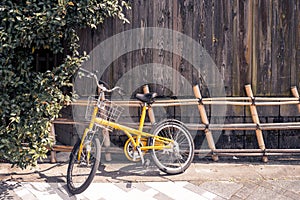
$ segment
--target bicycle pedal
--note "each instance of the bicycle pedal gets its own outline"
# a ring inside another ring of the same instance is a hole
[[[139,153],[136,151],[134,151],[133,156],[133,160],[134,162],[138,160],[136,159],[139,159]]]

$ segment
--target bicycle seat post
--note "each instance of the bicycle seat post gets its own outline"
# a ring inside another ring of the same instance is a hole
[[[144,124],[146,115],[146,111],[148,107],[147,103],[143,103],[142,108],[142,112],[141,113],[139,127],[139,131],[142,131],[143,129]]]

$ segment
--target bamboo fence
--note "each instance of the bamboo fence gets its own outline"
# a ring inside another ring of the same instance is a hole
[[[298,91],[296,87],[292,87],[291,91],[294,97],[254,97],[250,84],[245,86],[247,97],[226,97],[206,98],[202,98],[202,96],[198,86],[197,85],[193,87],[195,98],[187,99],[165,100],[157,100],[152,105],[152,107],[182,106],[197,106],[201,120],[201,124],[186,124],[190,130],[204,130],[209,149],[204,149],[196,150],[195,153],[199,154],[210,155],[214,161],[218,161],[218,156],[262,156],[262,162],[268,162],[268,156],[300,155],[300,149],[266,149],[262,131],[269,130],[283,130],[300,129],[300,122],[270,123],[261,123],[257,111],[257,106],[269,106],[292,105],[296,105],[300,113],[300,99]],[[259,149],[216,149],[215,143],[213,137],[213,132],[218,130],[251,130],[255,131]],[[222,105],[245,106],[249,106],[253,123],[214,124],[209,124],[206,110],[204,105]],[[51,154],[51,162],[56,162],[56,158],[55,151],[63,151],[70,152],[72,148],[71,146],[58,145],[54,145]],[[114,101],[117,105],[132,107],[140,107],[140,102],[133,100],[131,101]],[[69,119],[60,118],[53,121],[53,124],[84,124],[87,122],[76,122]],[[155,121],[155,114],[151,108],[148,111],[150,122],[145,124],[145,128],[150,128]],[[112,147],[106,149],[106,153],[117,153],[123,151],[119,148]],[[78,100],[70,105],[85,106],[87,105],[87,101],[83,100]],[[133,127],[137,127],[137,123],[126,123],[126,125]],[[149,89],[147,85],[143,89],[143,93],[148,93]],[[105,141],[105,146],[109,147],[109,136],[107,141]],[[52,134],[55,138],[55,131],[52,127]]]

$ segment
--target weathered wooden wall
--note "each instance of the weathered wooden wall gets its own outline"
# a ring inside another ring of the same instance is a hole
[[[250,83],[255,96],[291,96],[290,87],[295,86],[300,87],[300,0],[295,0],[131,0],[132,9],[125,12],[130,24],[124,24],[117,20],[108,20],[96,30],[79,30],[82,50],[89,52],[104,40],[118,33],[135,28],[148,27],[158,27],[167,28],[178,31],[191,37],[206,49],[214,61],[223,79],[227,96],[245,96],[244,85]],[[174,68],[184,76],[192,81],[196,76],[191,64],[178,55],[163,51],[163,45],[168,45],[162,42],[162,49],[140,49],[122,56],[114,61],[103,78],[111,84],[115,83],[122,75],[137,66],[148,63],[160,63]],[[217,148],[258,148],[254,131],[224,131],[217,144]],[[299,135],[297,131],[265,131],[264,135],[267,148],[299,148]],[[299,115],[295,107],[283,106],[275,106],[277,107],[259,108],[259,115],[262,122],[299,121]],[[234,107],[229,109],[225,123],[235,123],[252,122],[248,107]],[[154,72],[156,76],[164,76],[163,72]],[[114,49],[106,49],[107,53],[114,54]],[[139,88],[131,88],[133,93]],[[189,48],[183,44],[182,49]],[[129,83],[126,87],[132,87]],[[158,88],[150,88],[157,91]],[[201,143],[202,138],[198,137]]]
[[[202,45],[211,55],[223,77],[227,96],[245,96],[244,85],[250,83],[253,88],[254,94],[258,96],[266,95],[275,96],[290,96],[290,86],[300,86],[300,1],[296,0],[153,0],[131,0],[132,9],[127,11],[126,15],[131,24],[124,24],[117,20],[109,20],[96,31],[80,30],[82,50],[90,51],[103,40],[123,31],[143,27],[160,27],[167,28],[181,32],[191,37]],[[138,65],[155,62],[171,66],[186,77],[193,77],[193,71],[187,62],[179,56],[153,49],[143,49],[123,56],[114,62],[110,71],[111,82],[117,79],[125,72]]]

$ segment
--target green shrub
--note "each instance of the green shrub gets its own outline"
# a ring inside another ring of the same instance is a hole
[[[75,96],[71,93],[64,92],[63,88],[68,87],[72,87],[71,79],[77,70],[88,57],[84,54],[78,54],[78,43],[79,39],[76,33],[76,29],[89,27],[94,29],[108,17],[117,17],[127,23],[123,13],[123,8],[128,8],[128,5],[122,1],[114,0],[79,0],[75,1],[61,0],[5,0],[0,3],[0,71],[1,79],[0,86],[1,90],[0,95],[0,114],[1,118],[0,125],[0,159],[8,161],[22,168],[36,165],[38,158],[46,158],[47,147],[51,146],[52,142],[49,136],[50,126],[50,122],[56,118],[63,105],[71,101]],[[65,55],[62,64],[53,67],[51,71],[47,71],[43,73],[35,71],[34,60],[34,56],[35,52],[40,50],[47,50],[57,54],[61,54]]]

